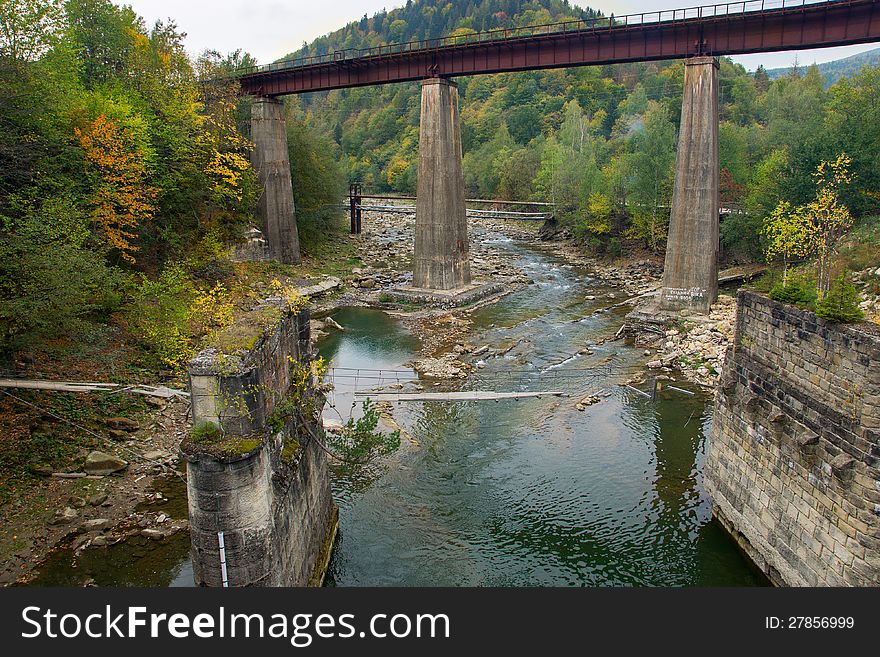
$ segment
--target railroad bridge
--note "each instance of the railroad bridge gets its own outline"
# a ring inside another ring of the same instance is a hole
[[[322,56],[284,61],[239,72],[243,91],[257,98],[252,115],[253,161],[264,187],[259,209],[270,256],[287,263],[300,261],[283,110],[279,97],[292,94],[422,80],[413,288],[453,293],[471,286],[457,87],[452,77],[493,73],[685,58],[684,92],[660,310],[674,312],[685,308],[705,313],[717,297],[719,178],[718,127],[718,56],[847,45],[880,41],[880,0],[755,0],[493,31],[357,50],[345,50]]]

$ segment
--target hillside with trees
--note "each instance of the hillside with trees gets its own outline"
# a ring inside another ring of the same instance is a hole
[[[880,65],[880,47],[872,50],[828,62],[821,63],[816,65],[826,82],[826,87],[829,87],[840,79],[857,75],[865,67],[875,67]],[[772,81],[791,74],[791,67],[766,70],[768,75]],[[805,66],[797,66],[798,74],[804,75],[809,67]]]
[[[684,70],[682,61],[669,61],[457,78],[460,91],[465,178],[470,194],[482,197],[546,200],[557,203],[557,217],[597,252],[619,253],[622,248],[662,249],[671,194]],[[877,210],[880,185],[880,124],[877,117],[880,71],[870,66],[827,88],[819,68],[794,69],[773,81],[762,67],[754,75],[725,57],[720,68],[722,204],[736,211],[722,221],[723,246],[728,259],[760,258],[764,247],[760,221],[784,199],[794,204],[807,203],[813,191],[812,175],[819,163],[846,151],[852,159],[855,178],[844,199],[858,215]],[[378,87],[326,92],[291,99],[301,119],[335,141],[343,153],[349,178],[376,190],[411,193],[415,190],[420,88],[416,82]],[[411,0],[402,8],[362,18],[291,53],[295,57],[480,30],[594,17],[595,11],[578,9],[561,0]]]

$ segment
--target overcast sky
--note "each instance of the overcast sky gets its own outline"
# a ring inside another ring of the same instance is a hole
[[[405,0],[121,0],[120,4],[129,4],[151,25],[155,20],[172,18],[188,36],[186,43],[191,54],[196,55],[209,48],[224,53],[239,49],[249,52],[261,63],[267,63],[298,49],[301,45],[363,16],[404,4]],[[877,44],[816,50],[740,56],[734,58],[752,71],[761,63],[767,68],[789,66],[796,60],[801,64],[829,61],[875,48]],[[592,2],[576,1],[572,4],[588,6],[618,15],[663,9],[711,4],[709,0],[596,0]]]

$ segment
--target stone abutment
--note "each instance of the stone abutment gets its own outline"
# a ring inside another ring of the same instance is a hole
[[[705,484],[714,501],[713,514],[775,584],[791,586],[878,586],[880,578],[880,337],[863,327],[831,324],[808,311],[774,301],[752,291],[739,291],[736,330],[716,400],[714,421],[705,469]]]

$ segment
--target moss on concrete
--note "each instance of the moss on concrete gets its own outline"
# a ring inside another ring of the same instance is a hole
[[[181,444],[181,449],[186,455],[206,454],[220,458],[243,456],[253,452],[263,445],[263,436],[258,434],[243,436],[224,434],[218,426],[210,422],[201,422],[190,431],[189,435]]]

